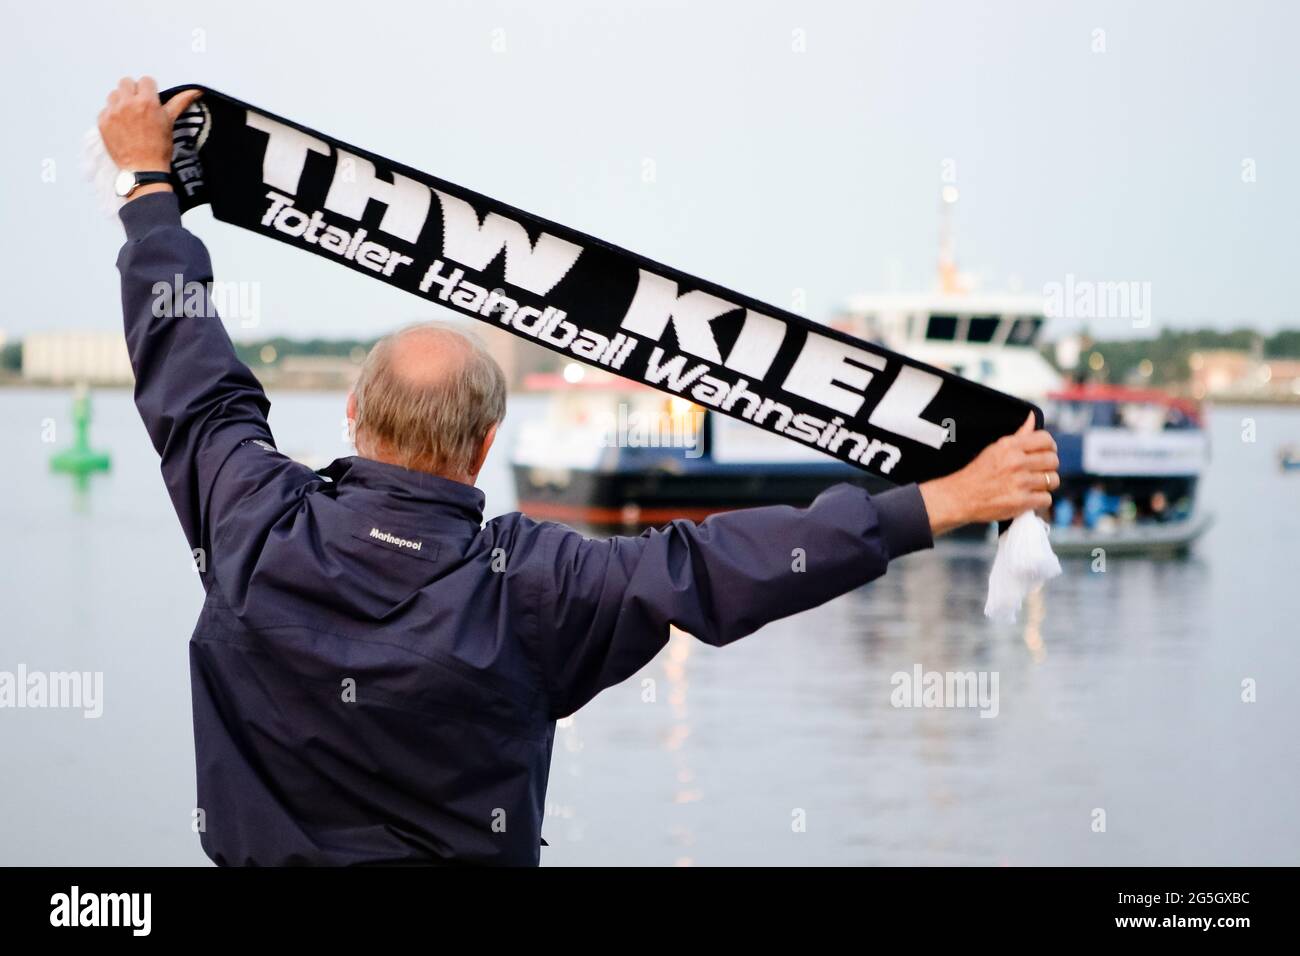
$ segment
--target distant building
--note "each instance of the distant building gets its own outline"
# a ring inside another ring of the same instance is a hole
[[[1300,398],[1300,359],[1277,359],[1267,360],[1245,351],[1227,350],[1206,350],[1193,353],[1189,359],[1192,393],[1196,398],[1227,399],[1295,400]]]
[[[346,389],[352,386],[360,369],[360,364],[348,357],[290,354],[281,359],[277,366],[257,370],[266,387],[316,389]]]
[[[21,379],[36,384],[66,385],[84,383],[94,385],[131,385],[134,379],[122,332],[77,330],[33,333],[23,338]],[[296,353],[292,342],[281,356],[271,344],[263,345],[261,356],[249,359],[254,372],[267,388],[302,389],[348,389],[355,383],[365,352],[358,348],[353,355],[338,356]],[[565,357],[490,325],[462,320],[459,324],[478,334],[504,371],[509,386],[515,389],[528,374],[538,371],[557,372],[567,363]],[[0,333],[0,348],[5,343]]]
[[[133,383],[133,374],[122,331],[90,331],[64,331],[32,333],[23,338],[22,359],[22,378],[34,383],[63,385],[83,382],[98,385],[116,385]]]

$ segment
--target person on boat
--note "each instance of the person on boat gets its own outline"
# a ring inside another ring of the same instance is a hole
[[[136,379],[135,402],[160,460],[165,485],[194,555],[206,597],[189,645],[202,847],[218,864],[537,864],[555,722],[640,670],[664,647],[674,626],[713,646],[729,644],[780,618],[811,608],[881,576],[891,561],[931,545],[934,537],[966,523],[997,521],[1049,506],[1058,478],[1054,441],[1030,421],[951,476],[874,495],[846,483],[829,489],[807,508],[766,507],[715,516],[698,525],[681,520],[639,536],[598,540],[514,513],[483,522],[484,494],[475,486],[506,410],[502,371],[474,337],[448,324],[428,323],[387,336],[368,354],[346,406],[357,452],[316,473],[276,451],[263,387],[239,359],[219,318],[206,308],[177,310],[160,289],[212,283],[213,268],[203,243],[183,227],[171,185],[164,181],[135,187],[119,214],[127,237],[118,257],[126,339]],[[170,170],[172,122],[197,94],[182,94],[162,106],[152,79],[122,80],[98,120],[105,147],[118,168],[140,175]]]
[[[1066,496],[1060,496],[1054,500],[1052,512],[1052,523],[1054,527],[1068,528],[1074,525],[1076,510],[1073,500]]]
[[[1108,493],[1099,481],[1090,486],[1084,496],[1082,509],[1084,526],[1090,530],[1113,525],[1120,512],[1121,501],[1119,497]]]

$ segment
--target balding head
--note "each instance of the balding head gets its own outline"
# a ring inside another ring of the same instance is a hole
[[[380,340],[366,357],[349,406],[359,455],[460,481],[473,482],[496,427],[505,415],[506,389],[504,375],[476,335],[446,323],[433,322],[407,327]]]

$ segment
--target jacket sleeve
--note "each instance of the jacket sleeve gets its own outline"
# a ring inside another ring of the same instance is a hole
[[[928,518],[918,487],[910,484],[872,496],[852,485],[840,484],[825,491],[808,507],[771,506],[717,514],[697,525],[683,520],[638,536],[590,539],[560,525],[543,525],[550,544],[540,550],[546,566],[538,586],[538,658],[555,718],[572,713],[605,688],[628,678],[648,662],[667,642],[670,624],[713,646],[727,645],[772,621],[819,605],[884,574],[890,559],[933,545]]]
[[[269,403],[253,373],[238,359],[225,329],[211,302],[212,267],[203,242],[182,227],[176,195],[161,191],[128,202],[119,213],[128,237],[118,257],[126,340],[135,377],[135,402],[160,459],[163,478],[191,548],[211,553],[215,527],[220,523],[241,537],[264,530],[298,491],[316,477],[309,469],[275,453],[267,418]]]

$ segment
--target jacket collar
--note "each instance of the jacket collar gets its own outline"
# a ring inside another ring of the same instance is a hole
[[[485,496],[478,488],[456,481],[357,456],[337,460],[317,473],[333,482],[339,499],[354,498],[358,500],[348,503],[360,508],[375,508],[402,515],[426,524],[471,523],[476,528],[482,525]]]

